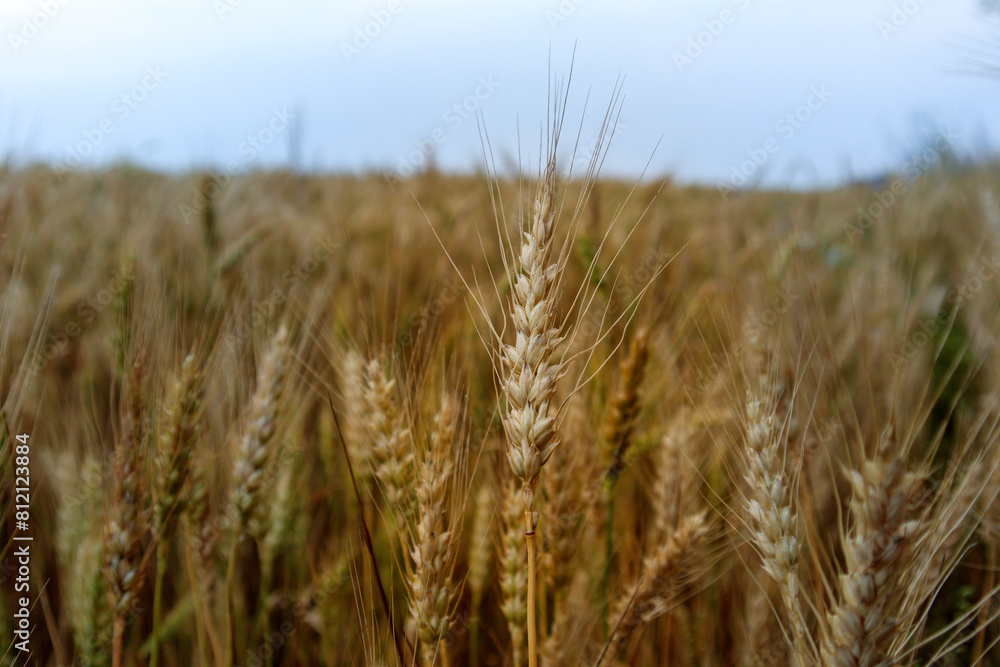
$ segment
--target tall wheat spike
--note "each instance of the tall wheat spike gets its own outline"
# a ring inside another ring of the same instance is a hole
[[[155,509],[156,524],[160,539],[168,539],[167,530],[186,506],[187,498],[182,494],[189,475],[195,439],[198,435],[204,390],[201,384],[201,375],[194,355],[188,355],[183,362],[179,378],[175,382],[163,419],[164,427],[160,437],[159,455],[157,460],[158,472],[157,492],[158,496]]]
[[[608,449],[607,460],[608,476],[613,481],[625,467],[625,457],[631,444],[633,432],[640,408],[639,389],[642,384],[649,355],[648,332],[644,327],[637,332],[630,346],[628,356],[622,361],[620,387],[610,403],[604,434],[605,444]]]
[[[125,397],[120,436],[114,451],[114,477],[112,487],[112,504],[105,528],[104,556],[105,564],[104,572],[109,586],[109,603],[113,616],[113,635],[112,658],[114,667],[121,665],[124,635],[129,618],[137,604],[137,595],[143,581],[143,538],[148,530],[151,509],[145,467],[145,445],[144,402],[142,394],[143,362],[136,360],[126,378]]]
[[[370,454],[371,466],[380,483],[391,510],[396,513],[398,526],[405,526],[413,513],[415,504],[410,490],[414,477],[414,458],[410,440],[410,431],[398,406],[395,394],[396,380],[390,377],[384,364],[379,359],[373,359],[367,364],[364,391],[370,441]]]
[[[453,398],[446,394],[443,398],[441,408],[435,416],[431,441],[428,450],[420,463],[417,478],[417,525],[411,548],[413,566],[410,578],[410,613],[416,620],[423,653],[423,664],[432,667],[439,657],[443,664],[448,665],[448,653],[443,641],[449,632],[454,599],[456,591],[450,580],[456,554],[458,537],[452,517],[448,515],[449,485],[455,469],[453,445],[456,435],[457,407]]]
[[[264,538],[268,525],[267,519],[268,505],[262,501],[268,483],[268,467],[274,456],[274,439],[278,414],[278,406],[284,387],[288,364],[288,330],[283,324],[273,338],[259,370],[256,389],[252,398],[248,422],[240,442],[234,473],[234,487],[232,500],[238,519],[238,533],[245,532],[258,542]]]
[[[289,359],[288,329],[283,323],[272,339],[258,372],[257,383],[251,402],[249,417],[239,444],[235,466],[231,505],[236,521],[229,555],[226,578],[227,622],[227,636],[225,661],[228,665],[232,661],[235,641],[233,622],[233,595],[238,545],[243,535],[247,535],[260,545],[269,529],[270,504],[265,501],[265,495],[272,483],[269,474],[275,454],[275,438],[279,403],[284,391]]]
[[[160,632],[163,578],[165,574],[168,548],[179,514],[185,510],[188,500],[185,493],[194,447],[194,440],[198,432],[203,395],[200,374],[194,355],[189,354],[183,362],[180,377],[176,380],[165,412],[157,461],[158,473],[156,488],[157,498],[154,507],[154,528],[157,539],[156,548],[156,569],[154,585],[153,623],[150,665],[156,667],[159,659],[158,643]]]
[[[521,482],[528,558],[527,633],[529,666],[537,665],[537,635],[535,627],[536,569],[534,537],[538,522],[536,497],[541,469],[558,445],[555,408],[552,402],[561,367],[552,355],[562,339],[556,320],[556,306],[561,270],[559,264],[551,264],[555,209],[553,200],[555,185],[555,163],[549,161],[539,188],[530,225],[522,233],[522,243],[519,255],[520,271],[513,284],[512,316],[515,332],[515,344],[503,346],[500,355],[504,371],[502,387],[507,404],[503,421],[507,442],[507,458],[513,472]]]
[[[826,667],[850,667],[882,664],[887,660],[889,645],[897,629],[895,605],[905,591],[904,575],[909,549],[921,532],[921,521],[910,519],[923,477],[906,470],[905,462],[892,453],[892,431],[888,428],[881,434],[875,455],[863,461],[859,469],[849,472],[852,487],[851,514],[854,524],[844,543],[846,569],[839,579],[837,604],[828,619],[828,635],[823,647],[823,660]]]
[[[777,421],[774,387],[765,379],[759,395],[748,394],[746,406],[745,428],[747,470],[744,476],[748,486],[747,512],[752,530],[751,539],[760,555],[765,572],[778,584],[784,605],[792,626],[793,653],[798,664],[804,666],[811,652],[806,637],[806,625],[801,609],[798,563],[801,548],[798,533],[797,516],[792,505],[789,478],[784,469],[784,459],[781,443],[786,434]]]

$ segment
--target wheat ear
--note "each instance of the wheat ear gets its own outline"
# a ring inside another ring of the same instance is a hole
[[[764,570],[779,586],[783,602],[792,626],[793,654],[801,665],[809,651],[806,644],[805,625],[799,601],[800,584],[797,571],[801,547],[798,535],[797,517],[791,502],[789,480],[785,471],[781,441],[785,434],[776,421],[776,407],[772,389],[763,389],[764,396],[749,395],[747,399],[745,428],[747,469],[745,476],[748,486],[747,511],[751,528],[751,539],[761,558]]]
[[[167,551],[178,514],[185,509],[187,498],[182,494],[189,474],[194,441],[198,431],[203,394],[200,382],[200,373],[193,355],[188,355],[183,362],[180,376],[175,383],[164,417],[164,429],[160,438],[157,486],[158,497],[154,509],[154,527],[157,536],[156,551],[156,568],[154,590],[152,641],[150,649],[150,666],[156,667],[158,663],[158,646],[160,631],[163,577],[166,571]]]
[[[398,526],[402,527],[413,514],[414,504],[411,491],[414,473],[413,453],[409,440],[409,429],[405,426],[394,396],[396,381],[389,377],[383,364],[376,358],[368,363],[365,375],[364,395],[371,443],[371,465],[392,511],[396,513]]]
[[[136,360],[127,378],[126,399],[120,438],[115,447],[114,460],[113,503],[105,528],[104,558],[105,562],[105,574],[109,587],[109,603],[113,616],[113,634],[112,659],[114,667],[121,665],[123,639],[128,617],[136,607],[137,595],[142,583],[143,559],[142,534],[147,526],[150,511],[146,481],[144,447],[144,403],[141,395],[142,363]]]
[[[440,409],[435,418],[430,446],[419,466],[417,491],[418,520],[411,550],[413,566],[409,581],[410,587],[410,613],[416,619],[425,667],[432,667],[438,657],[447,666],[448,653],[443,641],[449,631],[455,591],[449,581],[456,555],[457,537],[447,512],[449,482],[454,472],[453,445],[456,433],[457,407],[452,397],[445,395]]]
[[[368,399],[369,393],[367,389],[368,365],[357,351],[350,349],[345,352],[342,364],[341,389],[343,396],[344,434],[345,442],[350,454],[355,474],[364,485],[370,480],[372,474],[367,448],[368,438]]]
[[[238,519],[237,538],[243,531],[259,542],[264,536],[267,522],[262,516],[267,510],[267,504],[262,502],[267,480],[267,468],[273,456],[273,447],[279,401],[284,387],[288,357],[288,330],[282,325],[271,342],[258,374],[257,385],[251,404],[248,424],[241,440],[235,466],[233,500]]]
[[[268,526],[266,516],[269,509],[263,499],[267,484],[268,467],[273,457],[273,448],[279,400],[283,391],[288,361],[288,330],[283,324],[272,340],[258,373],[257,384],[251,403],[249,421],[240,442],[234,473],[234,484],[231,503],[237,521],[229,555],[226,580],[227,624],[226,665],[232,662],[234,641],[233,618],[234,613],[232,589],[235,576],[237,548],[242,535],[246,534],[259,543],[264,537]]]
[[[159,456],[157,462],[159,470],[157,486],[158,496],[155,509],[156,526],[161,540],[168,539],[167,532],[175,524],[176,516],[186,508],[187,499],[182,493],[190,471],[194,441],[198,433],[204,393],[201,384],[201,375],[194,355],[188,355],[182,365],[180,375],[176,381],[164,415],[164,429],[161,434]]]
[[[480,609],[488,577],[491,571],[493,549],[489,539],[491,534],[490,528],[494,513],[494,504],[489,486],[483,484],[476,494],[475,509],[473,517],[467,557],[468,565],[467,585],[470,590],[471,625],[469,643],[470,663],[479,665],[479,629]]]
[[[100,488],[103,473],[101,464],[95,457],[89,456],[81,463],[67,451],[63,451],[54,471],[54,476],[60,488],[70,489],[75,485],[83,490],[79,493],[68,494],[58,502],[56,517],[57,524],[56,539],[57,554],[63,571],[62,585],[65,591],[66,613],[71,623],[76,650],[81,663],[95,667],[105,667],[108,663],[107,647],[112,637],[112,618],[103,570],[103,543],[101,539],[103,499],[96,489]]]
[[[859,469],[849,472],[852,488],[851,513],[854,523],[852,531],[844,540],[846,571],[840,576],[836,608],[828,617],[827,637],[823,647],[824,664],[828,667],[855,667],[880,664],[884,661],[897,626],[893,618],[893,602],[900,598],[906,587],[901,580],[907,553],[920,532],[920,521],[909,520],[922,479],[920,475],[907,471],[901,458],[892,456],[890,450],[891,432],[887,430],[881,437],[876,455],[864,461]]]
[[[608,476],[613,482],[624,468],[626,455],[632,441],[632,435],[639,412],[639,389],[642,384],[649,355],[648,334],[647,329],[640,329],[636,334],[630,346],[628,355],[621,365],[621,384],[610,404],[604,431],[605,444],[608,449]]]
[[[646,561],[644,574],[641,580],[626,591],[618,601],[614,618],[620,619],[608,643],[615,652],[620,651],[640,628],[667,611],[670,603],[674,600],[680,588],[696,570],[699,557],[703,556],[703,547],[710,533],[710,526],[702,512],[684,517],[678,526]]]

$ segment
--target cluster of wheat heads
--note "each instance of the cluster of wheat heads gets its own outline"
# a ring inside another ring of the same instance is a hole
[[[929,173],[869,230],[848,230],[871,194],[860,187],[806,194],[754,193],[719,199],[717,193],[660,182],[635,186],[594,178],[603,151],[594,151],[582,180],[559,165],[577,163],[558,151],[564,106],[555,107],[536,177],[520,182],[427,173],[399,184],[377,178],[250,174],[218,190],[188,223],[176,213],[211,177],[165,177],[129,169],[58,177],[42,169],[0,170],[0,331],[2,558],[6,568],[13,543],[11,433],[32,432],[35,648],[42,665],[516,665],[999,665],[997,607],[999,367],[994,353],[1000,220],[993,200],[996,167]],[[59,257],[74,282],[25,257]],[[0,610],[14,609],[13,590],[3,579]],[[24,664],[6,643],[0,664]],[[9,614],[0,614],[0,636],[11,637]]]

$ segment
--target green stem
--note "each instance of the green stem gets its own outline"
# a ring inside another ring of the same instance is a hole
[[[157,541],[156,550],[156,570],[154,587],[153,620],[150,654],[150,667],[158,667],[158,652],[161,618],[163,578],[166,570],[166,556],[165,552],[166,542],[162,539]]]
[[[235,577],[235,567],[239,532],[237,531],[232,543],[228,561],[226,580],[227,627],[226,647],[225,654],[225,660],[223,664],[228,665],[233,664],[234,648],[234,640],[233,617],[234,613],[232,593],[233,581]]]
[[[474,604],[474,608],[472,612],[471,619],[469,645],[469,650],[470,664],[480,664],[479,659],[479,635],[478,637],[479,617],[478,604]]]
[[[261,558],[261,583],[258,598],[256,621],[258,634],[261,638],[262,642],[266,643],[269,617],[267,609],[267,598],[271,589],[273,562],[273,557],[266,556]],[[271,651],[267,660],[267,667],[273,667],[274,653],[275,652]]]
[[[195,611],[196,631],[199,650],[199,656],[203,664],[212,664],[209,658],[205,614],[205,601],[202,588],[197,584],[198,580],[190,548],[184,548],[185,561],[195,600]],[[184,527],[184,544],[189,544],[186,540],[190,532],[188,523],[185,518]]]
[[[609,626],[608,628],[609,598],[608,594],[610,586],[610,574],[612,567],[613,552],[614,504],[614,482],[612,478],[607,487],[607,518],[605,534],[605,565],[600,585],[601,607],[601,622],[605,643],[608,639]]]

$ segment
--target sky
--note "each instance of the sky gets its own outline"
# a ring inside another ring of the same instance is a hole
[[[595,148],[602,119],[617,90],[621,108],[602,170],[606,175],[663,177],[721,187],[815,187],[875,176],[900,165],[939,136],[959,155],[992,156],[1000,145],[1000,78],[971,71],[977,62],[1000,63],[1000,12],[981,0],[841,0],[837,3],[778,0],[541,0],[381,0],[377,1],[259,0],[0,0],[0,155],[15,164],[43,160],[63,168],[93,168],[124,161],[163,171],[209,168],[233,172],[289,166],[318,171],[384,170],[406,176],[433,161],[445,171],[481,169],[486,136],[500,174],[513,173],[519,164],[536,170],[551,78],[573,74],[567,100],[563,166],[579,172]]]

